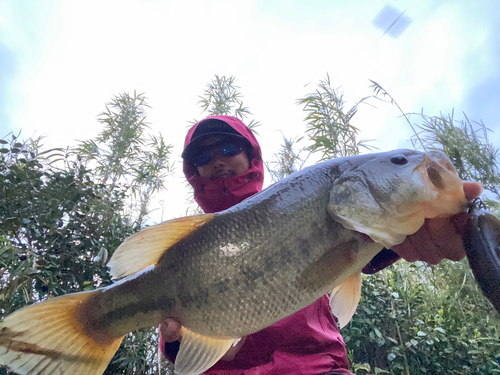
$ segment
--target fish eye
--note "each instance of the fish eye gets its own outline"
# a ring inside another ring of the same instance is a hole
[[[391,163],[397,165],[404,165],[408,163],[408,159],[405,157],[401,155],[395,155],[391,157]]]

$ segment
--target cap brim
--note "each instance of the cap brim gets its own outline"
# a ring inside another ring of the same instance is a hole
[[[191,161],[195,156],[199,154],[200,148],[205,147],[201,143],[205,140],[211,137],[218,136],[222,136],[225,138],[230,138],[240,140],[244,142],[250,150],[252,147],[250,141],[241,135],[232,133],[224,132],[213,132],[211,133],[206,133],[192,139],[188,145],[186,146],[181,155],[182,158],[187,161]]]

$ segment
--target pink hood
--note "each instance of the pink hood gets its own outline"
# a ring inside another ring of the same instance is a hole
[[[209,179],[199,176],[195,167],[184,161],[183,166],[183,170],[187,180],[194,187],[194,198],[205,213],[213,213],[222,211],[227,209],[262,190],[264,174],[264,168],[260,146],[251,130],[240,120],[231,116],[211,116],[204,119],[217,119],[223,121],[229,125],[250,142],[253,148],[251,158],[251,167],[247,172],[233,177],[213,181]],[[186,136],[184,148],[188,145],[191,140],[192,136],[200,121],[189,130]]]

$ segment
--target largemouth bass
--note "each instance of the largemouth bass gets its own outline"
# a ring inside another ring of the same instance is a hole
[[[182,325],[183,337],[175,365],[176,374],[197,374],[211,367],[241,337],[258,331],[300,310],[332,290],[334,312],[343,326],[350,319],[359,300],[360,292],[359,271],[384,247],[389,248],[404,241],[405,237],[416,232],[427,218],[461,212],[467,207],[462,183],[448,158],[441,152],[420,153],[409,149],[389,152],[341,158],[320,163],[291,175],[258,194],[223,212],[171,220],[145,229],[129,238],[116,250],[109,264],[111,275],[122,280],[110,286],[90,292],[72,294],[48,300],[22,309],[4,319],[0,336],[0,363],[21,374],[101,374],[117,349],[124,335],[140,328],[156,325],[166,318],[177,319]]]

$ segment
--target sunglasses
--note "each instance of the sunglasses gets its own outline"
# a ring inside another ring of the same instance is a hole
[[[215,153],[219,155],[228,157],[232,156],[236,156],[242,152],[242,148],[240,146],[233,144],[224,144],[214,147],[210,148],[193,158],[193,164],[198,167],[203,166],[209,163],[215,155]]]

